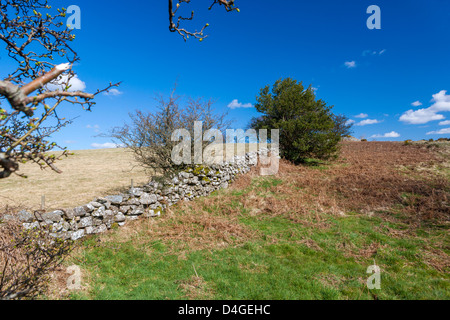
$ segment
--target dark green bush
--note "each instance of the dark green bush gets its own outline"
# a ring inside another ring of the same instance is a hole
[[[323,100],[317,100],[314,91],[310,85],[306,90],[301,82],[288,78],[276,81],[272,88],[268,86],[260,90],[260,94],[257,98],[256,110],[263,114],[258,118],[253,118],[249,127],[255,129],[268,129],[270,139],[270,129],[280,129],[280,155],[285,158],[296,163],[303,163],[307,158],[328,159],[337,155],[341,138],[350,134],[351,126],[348,122],[348,118],[342,115],[335,115],[331,112],[332,106],[328,106]]]

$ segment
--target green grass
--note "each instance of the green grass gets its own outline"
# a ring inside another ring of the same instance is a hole
[[[269,192],[270,188],[284,182],[280,179],[268,178],[256,178],[248,189],[219,191],[210,197],[231,197],[233,206],[242,212],[237,221],[248,230],[255,231],[256,236],[244,242],[221,249],[209,248],[199,250],[187,249],[169,241],[127,241],[118,245],[114,240],[98,243],[96,236],[86,240],[76,261],[89,275],[89,291],[71,294],[71,299],[307,299],[450,299],[449,270],[441,270],[426,262],[435,249],[448,256],[449,240],[446,226],[424,226],[400,237],[391,236],[392,230],[402,233],[409,230],[409,226],[401,222],[387,222],[376,216],[370,217],[354,213],[341,217],[322,214],[318,222],[313,214],[308,224],[296,223],[283,216],[253,216],[238,202],[251,188],[262,194]],[[365,270],[375,262],[381,269],[381,289],[368,290],[366,283],[369,276]],[[209,210],[214,214],[226,216],[225,208],[218,206]],[[192,281],[197,275],[202,279],[198,285]],[[433,261],[440,258],[432,255]]]

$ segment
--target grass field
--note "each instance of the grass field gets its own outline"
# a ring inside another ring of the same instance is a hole
[[[66,263],[80,266],[83,273],[83,290],[76,292],[66,292],[62,286],[55,286],[49,296],[76,299],[450,299],[449,176],[448,145],[405,145],[398,143],[344,143],[342,155],[338,161],[331,163],[312,162],[304,166],[296,166],[282,161],[279,174],[272,177],[260,177],[256,171],[241,177],[229,188],[189,203],[181,203],[164,212],[161,218],[135,221],[117,230],[85,240]],[[366,282],[370,275],[365,271],[375,263],[381,268],[381,289],[368,289]],[[66,276],[63,271],[54,277],[63,285]]]
[[[37,165],[29,164],[20,165],[20,173],[24,174],[29,177],[25,179],[18,176],[0,180],[0,207],[8,206],[27,208],[34,210],[39,209],[41,204],[41,196],[45,194],[46,210],[73,207],[85,204],[91,201],[96,197],[109,194],[130,186],[132,178],[137,185],[148,181],[148,177],[141,168],[137,167],[132,154],[124,149],[102,149],[97,150],[73,151],[74,155],[68,157],[57,163],[58,168],[62,170],[63,174],[57,174],[49,169],[41,170]]]

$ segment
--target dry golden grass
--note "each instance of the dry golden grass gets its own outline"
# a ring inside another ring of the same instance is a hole
[[[41,196],[45,195],[46,210],[79,206],[91,201],[96,197],[103,196],[119,191],[130,186],[132,178],[136,186],[147,182],[148,178],[143,169],[137,166],[132,154],[125,149],[102,149],[98,150],[75,151],[73,155],[57,163],[58,167],[62,170],[63,174],[58,174],[50,170],[40,170],[37,165],[27,164],[21,165],[20,172],[28,176],[27,180],[17,176],[0,180],[0,207],[7,206],[24,207],[36,210],[40,208]]]

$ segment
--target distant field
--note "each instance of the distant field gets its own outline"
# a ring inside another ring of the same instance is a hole
[[[40,208],[41,196],[45,195],[46,210],[48,210],[79,206],[91,201],[96,197],[103,196],[122,191],[130,186],[132,178],[135,185],[141,185],[149,181],[149,177],[142,168],[138,166],[132,153],[127,149],[102,149],[100,150],[91,150],[73,151],[74,155],[57,162],[57,167],[62,170],[63,174],[58,174],[49,169],[43,171],[35,164],[24,164],[20,166],[20,173],[27,175],[27,179],[16,176],[0,180],[0,208],[6,206],[22,207],[36,210]],[[234,146],[243,148],[244,144],[237,144]],[[246,151],[249,151],[249,144],[246,144]]]
[[[16,176],[0,180],[0,207],[7,205],[25,207],[32,209],[40,209],[41,195],[45,195],[47,209],[53,209],[79,206],[93,200],[94,197],[108,194],[129,186],[133,178],[136,185],[147,182],[148,178],[142,168],[137,167],[132,154],[125,149],[102,149],[95,150],[74,151],[74,155],[60,161],[56,164],[64,173],[58,174],[50,170],[41,170],[37,165],[25,164],[20,166],[20,173],[27,175],[27,179]]]

